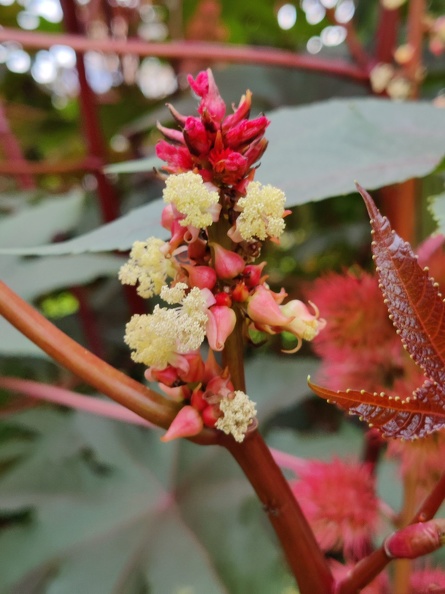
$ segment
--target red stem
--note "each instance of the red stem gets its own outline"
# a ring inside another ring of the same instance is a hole
[[[107,161],[105,147],[99,123],[97,110],[94,94],[87,81],[84,57],[82,52],[76,51],[77,68],[80,88],[80,101],[85,138],[87,139],[89,155],[98,159],[104,166]],[[98,186],[98,192],[103,219],[106,223],[112,221],[119,216],[119,207],[117,194],[107,178],[101,170],[96,170],[95,175]],[[82,31],[77,15],[74,0],[61,0],[61,4],[63,11],[65,24],[67,29],[71,34],[80,35]]]
[[[394,10],[389,10],[380,5],[379,23],[377,27],[375,57],[377,62],[392,63],[394,51],[396,49],[397,43],[398,30],[400,21],[400,14],[398,9]]]
[[[362,82],[366,84],[368,80],[368,75],[366,71],[345,61],[323,59],[313,56],[299,55],[292,52],[268,47],[254,47],[239,45],[229,46],[225,44],[184,41],[174,41],[166,43],[155,43],[139,40],[88,39],[80,35],[66,35],[30,32],[6,27],[0,30],[0,41],[15,41],[28,48],[48,48],[56,44],[70,45],[77,53],[93,50],[123,55],[132,54],[143,56],[153,56],[165,58],[191,58],[238,63],[244,63],[265,64],[321,72]]]
[[[4,151],[8,157],[15,161],[18,165],[22,165],[27,162],[24,157],[18,141],[14,134],[11,130],[2,105],[0,103],[0,142],[4,147]],[[36,187],[35,181],[29,172],[18,171],[13,173],[14,177],[16,177],[19,185],[22,189],[32,189]],[[9,169],[6,173],[11,173]]]
[[[101,392],[155,425],[168,428],[179,409],[179,404],[167,400],[157,393],[151,390],[109,365],[67,336],[0,281],[0,313],[14,326],[55,360]],[[204,444],[217,443],[216,431],[204,430],[200,435],[193,439],[195,442]]]
[[[256,431],[246,437],[245,443],[237,444],[232,438],[225,439],[223,444],[230,452],[242,469],[258,496],[278,537],[290,567],[297,580],[300,594],[330,594],[333,590],[334,585],[333,578],[323,554],[315,539],[314,535],[286,480],[275,462],[269,449],[259,433]]]
[[[0,174],[5,175],[31,175],[60,174],[73,172],[94,171],[103,168],[103,162],[94,157],[90,157],[77,161],[39,162],[33,162],[19,159],[11,154],[11,159],[3,160],[0,164]]]
[[[338,586],[335,594],[356,594],[360,589],[364,587],[382,571],[391,560],[387,556],[382,547],[381,547],[359,562],[350,573]],[[445,499],[445,471],[438,482],[424,501],[410,523],[424,522],[432,519],[435,515]]]

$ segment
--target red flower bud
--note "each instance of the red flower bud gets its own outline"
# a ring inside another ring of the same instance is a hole
[[[196,409],[202,412],[205,408],[209,407],[207,402],[204,398],[203,395],[204,395],[203,391],[199,389],[195,389],[192,394],[191,399],[191,405]]]
[[[188,244],[188,255],[191,260],[200,260],[204,258],[206,254],[207,250],[207,242],[200,239],[196,239],[196,240]]]
[[[225,137],[226,145],[233,149],[237,148],[264,135],[265,129],[271,122],[264,116],[262,116],[253,120],[243,120],[226,132]]]
[[[233,300],[240,303],[244,302],[248,299],[249,295],[249,290],[246,286],[244,282],[239,282],[235,287],[232,292],[232,296]]]
[[[162,168],[172,173],[179,173],[189,171],[193,169],[193,164],[189,150],[183,146],[177,146],[171,145],[167,142],[162,140],[156,144],[156,153],[159,158],[168,164]]]
[[[204,425],[211,428],[215,427],[216,422],[221,415],[219,411],[217,406],[211,405],[207,405],[207,407],[203,410],[201,414]]]
[[[215,295],[216,305],[223,306],[231,307],[232,304],[232,300],[229,294],[225,292],[220,292],[216,294]]]

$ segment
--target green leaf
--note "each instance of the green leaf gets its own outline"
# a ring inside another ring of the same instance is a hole
[[[65,196],[52,197],[44,200],[37,205],[21,210],[17,214],[0,217],[0,247],[4,248],[23,247],[31,247],[50,240],[57,234],[66,232],[74,228],[77,224],[81,214],[84,198],[83,192],[75,190]]]
[[[438,166],[445,154],[442,131],[445,127],[445,112],[426,103],[399,103],[375,98],[331,100],[302,107],[282,108],[268,114],[272,122],[267,131],[269,144],[256,177],[261,183],[274,185],[286,191],[288,207],[353,192],[355,178],[366,188],[373,189],[428,174]],[[161,199],[137,209],[116,221],[70,241],[37,248],[3,250],[1,253],[46,254],[80,253],[89,251],[128,250],[136,239],[144,240],[151,235],[165,237],[166,233],[159,224],[162,204]],[[163,162],[153,158],[108,167],[107,172],[139,171],[148,171],[154,166],[161,167]]]
[[[441,132],[445,125],[445,112],[426,103],[399,103],[383,99],[362,98],[358,99],[337,99],[301,107],[280,108],[267,114],[272,122],[266,133],[269,144],[255,179],[265,184],[272,184],[284,190],[287,195],[286,205],[290,207],[355,191],[354,180],[358,179],[363,186],[372,189],[426,175],[436,168],[445,154]],[[146,171],[163,165],[155,156],[150,158],[107,166],[106,173],[128,173]]]
[[[319,364],[315,359],[303,358],[296,355],[288,355],[278,356],[259,354],[255,354],[255,357],[246,362],[246,376],[247,392],[252,400],[258,404],[258,417],[261,424],[284,408],[294,406],[310,393],[307,384],[307,375],[315,374]]]
[[[160,199],[133,210],[120,218],[97,229],[70,240],[54,244],[37,247],[9,248],[0,249],[0,254],[45,255],[78,254],[89,252],[99,252],[119,250],[124,251],[128,250],[136,240],[144,240],[151,236],[165,238],[168,232],[160,225],[161,215],[164,204]]]
[[[184,441],[168,444],[160,444],[158,431],[140,429],[78,413],[63,414],[50,410],[39,410],[20,414],[15,417],[23,426],[41,432],[38,441],[30,443],[27,457],[0,480],[0,510],[17,510],[31,506],[36,510],[32,522],[0,531],[0,594],[9,594],[14,588],[24,594],[33,591],[23,587],[32,574],[44,576],[46,594],[70,594],[74,592],[93,592],[97,594],[138,594],[143,591],[152,594],[210,593],[233,594],[281,592],[290,581],[258,501],[253,501],[250,488],[242,474],[227,452],[219,448],[200,448]]]
[[[57,290],[77,285],[82,285],[101,277],[117,275],[117,272],[124,261],[123,258],[109,254],[89,254],[85,255],[49,257],[27,260],[11,257],[0,257],[0,275],[3,281],[22,297],[30,301],[41,295]]]
[[[434,196],[429,197],[429,209],[437,225],[436,233],[445,234],[445,192]]]

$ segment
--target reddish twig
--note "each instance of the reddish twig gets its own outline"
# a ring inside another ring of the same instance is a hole
[[[82,395],[60,387],[34,381],[10,377],[0,377],[0,388],[9,390],[15,393],[23,394],[32,399],[41,400],[87,412],[96,415],[133,424],[141,425],[147,427],[154,427],[154,425],[128,409],[113,402],[109,402],[98,398]]]
[[[23,160],[19,160],[16,158],[9,160],[3,160],[0,164],[0,174],[17,176],[20,175],[32,175],[61,174],[75,172],[91,171],[93,172],[103,168],[103,162],[94,157],[88,157],[78,161],[66,161],[50,162],[46,161],[40,162],[34,162]]]
[[[157,393],[151,390],[109,365],[67,336],[0,281],[0,313],[14,326],[43,350],[56,361],[99,391],[155,425],[165,428],[169,427],[179,408],[178,404],[167,400]],[[217,439],[214,431],[204,430],[200,435],[193,439],[195,442],[205,444],[216,443]]]
[[[267,47],[257,47],[200,42],[180,41],[164,43],[156,43],[139,40],[88,39],[80,35],[66,35],[31,32],[8,28],[2,28],[0,32],[0,41],[15,41],[28,48],[48,48],[56,44],[70,45],[76,52],[98,51],[123,55],[132,54],[142,56],[154,56],[164,58],[189,58],[204,59],[208,61],[222,61],[236,63],[250,63],[279,66],[318,72],[351,79],[368,84],[368,75],[364,70],[343,60],[333,60],[323,59],[313,56],[301,55],[288,51]]]
[[[410,0],[407,24],[407,42],[412,51],[412,55],[410,60],[405,66],[404,71],[407,78],[411,81],[412,87],[411,98],[418,98],[419,94],[419,84],[421,79],[422,59],[422,44],[424,32],[424,19],[426,4],[426,0]]]
[[[370,555],[359,562],[352,570],[349,574],[338,586],[335,594],[354,594],[369,583],[382,571],[391,560],[386,554],[382,546]],[[445,472],[441,477],[429,495],[424,501],[410,523],[425,522],[431,520],[435,515],[445,499]]]

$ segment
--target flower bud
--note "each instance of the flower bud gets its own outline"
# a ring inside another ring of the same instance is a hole
[[[249,300],[247,311],[248,315],[252,321],[263,326],[276,326],[281,327],[287,325],[292,321],[292,317],[287,316],[280,308],[275,299],[271,291],[260,285]]]
[[[246,302],[249,296],[249,290],[246,286],[244,282],[239,282],[234,288],[232,292],[232,297],[234,301],[241,303]]]
[[[260,284],[262,271],[266,264],[266,262],[262,262],[261,264],[257,265],[250,265],[246,266],[243,272],[244,281],[247,287],[252,288],[256,287]]]
[[[208,310],[208,319],[206,327],[206,333],[210,348],[216,351],[222,351],[226,340],[233,331],[236,324],[236,313],[229,307],[215,305]]]
[[[217,275],[214,269],[210,267],[206,266],[191,266],[185,265],[182,267],[187,270],[189,277],[189,281],[191,286],[195,286],[201,289],[208,288],[206,289],[212,290],[216,283],[217,279]]]
[[[200,119],[195,117],[188,117],[185,123],[184,132],[184,139],[191,153],[198,156],[207,153],[211,145],[211,141],[204,125]]]
[[[198,434],[203,429],[203,421],[198,411],[191,406],[187,405],[180,409],[165,435],[161,437],[161,441],[167,442],[180,437],[190,437]]]
[[[215,295],[216,305],[231,307],[232,303],[232,299],[230,295],[228,293],[224,292],[220,292],[216,294]]]
[[[214,254],[214,264],[217,276],[222,279],[232,279],[241,274],[245,267],[245,262],[242,256],[230,250],[228,250],[216,243],[212,243],[209,245],[213,248]]]
[[[215,427],[217,421],[221,415],[217,406],[213,405],[208,405],[202,412],[202,418],[204,425],[211,428]]]
[[[296,337],[309,341],[313,339],[326,324],[325,320],[319,318],[319,313],[317,308],[313,305],[315,313],[314,315],[310,313],[306,305],[302,302],[298,300],[293,300],[280,307],[282,313],[290,317],[292,320],[283,326],[283,330],[290,332]]]
[[[413,559],[430,553],[440,548],[445,542],[445,519],[436,519],[426,522],[413,524],[401,529],[387,537],[384,543],[384,550],[388,557],[393,558],[404,558]]]

